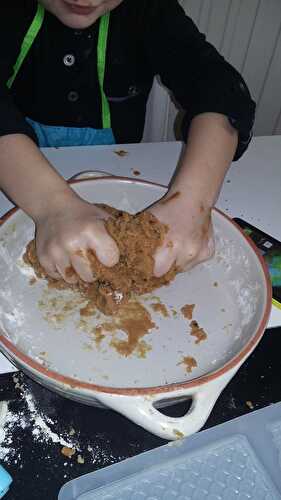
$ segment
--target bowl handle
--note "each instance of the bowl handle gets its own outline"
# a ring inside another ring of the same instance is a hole
[[[115,410],[150,432],[164,439],[171,440],[179,439],[190,435],[201,429],[207,420],[216,401],[222,391],[239,368],[235,367],[230,370],[226,373],[204,384],[188,389],[181,389],[167,393],[145,396],[128,396],[112,394],[100,394],[96,396],[103,404]],[[161,401],[175,398],[181,398],[192,399],[192,403],[190,408],[184,416],[177,418],[167,416],[158,411],[154,404]]]

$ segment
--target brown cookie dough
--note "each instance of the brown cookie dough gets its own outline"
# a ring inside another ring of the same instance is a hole
[[[186,365],[185,366],[185,368],[187,373],[191,373],[194,367],[195,369],[198,365],[197,362],[193,357],[187,356],[186,357],[185,356],[180,364]]]
[[[207,339],[207,334],[204,330],[204,329],[199,326],[197,322],[198,321],[192,320],[190,324],[191,330],[191,336],[194,336],[196,339],[195,344],[198,344],[203,341]]]
[[[153,277],[154,261],[153,256],[157,248],[162,244],[168,228],[159,222],[152,214],[145,212],[135,215],[129,214],[104,205],[99,206],[110,213],[111,217],[104,223],[108,232],[118,245],[120,253],[120,258],[118,264],[111,268],[106,267],[100,263],[92,250],[88,250],[87,255],[96,279],[94,283],[89,284],[79,280],[77,284],[71,286],[62,280],[55,280],[47,276],[37,259],[35,244],[34,240],[27,245],[24,261],[33,266],[37,277],[48,279],[50,285],[59,288],[70,288],[79,290],[89,301],[82,314],[87,315],[95,306],[104,313],[109,315],[114,313],[121,305],[127,302],[132,295],[139,295],[150,292],[156,288],[169,283],[175,277],[177,270],[175,265],[170,271],[160,278]]]
[[[181,309],[181,311],[184,317],[190,320],[192,320],[193,315],[193,311],[195,307],[195,304],[185,304]]]

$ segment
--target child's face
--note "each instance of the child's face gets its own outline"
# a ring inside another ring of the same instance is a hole
[[[71,28],[78,29],[83,29],[88,27],[94,23],[99,17],[113,9],[123,1],[121,0],[40,0],[40,3],[49,11],[59,19],[62,23]]]

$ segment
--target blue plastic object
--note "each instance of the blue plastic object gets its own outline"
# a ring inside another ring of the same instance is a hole
[[[3,498],[6,493],[7,493],[12,482],[12,478],[8,472],[0,465],[0,498]]]
[[[59,500],[206,500],[281,500],[281,402],[231,421],[196,434],[181,441],[171,443],[95,472],[87,474],[64,485],[59,494]]]

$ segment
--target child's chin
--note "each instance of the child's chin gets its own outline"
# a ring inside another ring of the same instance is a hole
[[[73,15],[61,16],[60,21],[66,26],[73,29],[80,30],[85,29],[92,25],[97,19],[93,16],[81,16],[75,15],[71,14]]]

